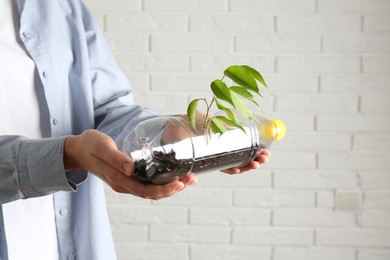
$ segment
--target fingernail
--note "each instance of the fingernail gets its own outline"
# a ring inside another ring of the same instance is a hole
[[[123,170],[125,174],[125,175],[130,176],[131,174],[132,167],[130,163],[124,163],[123,166]]]

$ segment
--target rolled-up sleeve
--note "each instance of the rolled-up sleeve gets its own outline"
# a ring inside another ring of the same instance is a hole
[[[48,195],[58,191],[73,191],[77,190],[77,186],[87,178],[87,173],[83,171],[71,172],[65,173],[63,162],[63,148],[66,137],[62,137],[34,140],[19,136],[0,136],[0,200],[1,204],[15,200]]]

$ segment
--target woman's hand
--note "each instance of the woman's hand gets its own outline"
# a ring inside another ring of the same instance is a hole
[[[132,194],[139,197],[150,199],[158,199],[170,196],[197,182],[195,175],[190,175],[179,181],[179,180],[163,185],[146,184],[131,177],[134,172],[134,165],[130,157],[126,154],[118,150],[114,141],[108,136],[96,130],[87,130],[80,135],[68,137],[65,142],[64,153],[64,164],[65,170],[78,169],[84,169],[95,175],[104,181],[114,190],[118,192]]]

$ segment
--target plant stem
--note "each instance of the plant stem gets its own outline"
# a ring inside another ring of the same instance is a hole
[[[207,107],[206,110],[206,115],[205,115],[203,128],[204,134],[206,134],[209,126],[210,125],[209,122],[211,119],[211,117],[209,120],[209,116],[210,110],[212,106],[215,101],[215,96],[214,96],[210,104],[208,104],[207,100],[205,100],[206,106]]]

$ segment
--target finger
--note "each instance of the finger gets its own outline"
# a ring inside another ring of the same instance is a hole
[[[96,158],[94,161],[95,169],[96,169],[94,173],[106,182],[111,188],[117,192],[131,194],[142,198],[149,199],[159,199],[171,196],[176,193],[183,189],[191,183],[195,183],[197,179],[193,176],[188,176],[184,182],[177,180],[171,183],[163,185],[148,184],[137,180],[135,178],[126,176],[122,174],[123,173],[110,165],[110,164],[103,160]]]
[[[179,181],[183,182],[186,187],[192,185],[196,184],[198,181],[198,179],[197,179],[195,174],[193,173],[191,173]]]
[[[253,161],[246,165],[241,167],[235,167],[224,170],[222,172],[230,174],[236,174],[251,170],[258,169],[261,165],[262,164],[266,163],[269,159],[269,157],[271,154],[268,150],[264,149],[263,149],[257,154]]]
[[[149,199],[159,199],[171,196],[180,191],[184,189],[187,186],[182,182],[178,180],[167,184],[162,185],[158,185],[145,183],[139,181],[134,178],[127,178],[126,182],[121,185],[132,194],[142,198]]]
[[[221,171],[228,174],[236,174],[240,173],[240,168],[234,167],[235,168],[231,168],[223,170]]]
[[[123,172],[117,169],[107,162],[99,158],[95,157],[92,155],[90,162],[90,164],[89,171],[100,178],[107,183],[111,187],[119,185],[126,181],[129,177],[123,174]]]
[[[125,174],[127,176],[133,175],[134,169],[134,165],[130,157],[125,153],[118,150],[116,145],[114,141],[109,137],[103,134],[102,133],[101,139],[99,143],[96,151],[93,151],[93,154],[98,158],[108,163],[113,167]]]
[[[267,162],[268,162],[269,158],[271,154],[268,150],[264,150],[260,152],[259,152],[257,156],[255,157],[254,161],[259,162],[257,163],[263,164]]]
[[[195,175],[195,174],[192,173],[180,180],[177,180],[172,183],[167,184],[163,185],[153,185],[155,184],[147,185],[146,183],[146,187],[144,191],[145,192],[148,194],[145,196],[141,195],[141,197],[157,200],[167,197],[171,196],[191,185],[195,185],[198,181]]]

